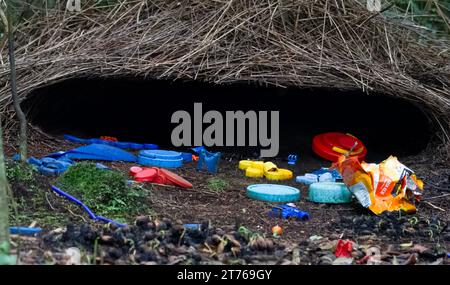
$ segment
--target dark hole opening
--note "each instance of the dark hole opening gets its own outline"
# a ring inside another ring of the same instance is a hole
[[[171,116],[175,111],[184,110],[190,113],[193,122],[194,102],[202,102],[203,114],[210,110],[217,110],[223,115],[225,123],[225,111],[279,111],[280,120],[279,129],[280,157],[293,153],[303,157],[314,157],[311,148],[312,136],[323,132],[336,131],[353,134],[363,141],[368,149],[367,161],[378,161],[391,154],[401,157],[418,153],[426,147],[432,136],[432,127],[426,115],[417,107],[407,101],[381,95],[368,95],[358,91],[345,91],[325,89],[307,89],[267,87],[244,84],[218,85],[195,82],[167,81],[127,79],[91,79],[79,78],[64,81],[35,90],[22,103],[32,123],[48,133],[54,135],[70,134],[86,138],[105,136],[114,136],[123,141],[158,144],[163,148],[173,148],[171,141],[171,132],[178,124],[171,124]],[[213,147],[210,149],[228,152],[238,152],[249,155],[255,153],[260,148],[240,147]],[[202,124],[204,130],[209,124]]]

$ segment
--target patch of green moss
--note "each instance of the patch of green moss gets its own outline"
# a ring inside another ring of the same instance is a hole
[[[34,173],[33,172],[34,170],[32,166],[26,163],[14,161],[9,161],[8,159],[6,162],[6,175],[9,182],[30,182],[32,181],[34,177]]]
[[[97,168],[95,163],[81,162],[73,166],[58,178],[58,185],[62,190],[67,192],[79,199],[89,207],[95,214],[117,219],[126,220],[139,214],[148,213],[150,210],[146,199],[147,193],[141,188],[129,186],[125,175],[120,172],[113,170],[106,170]]]
[[[216,192],[220,192],[224,190],[230,186],[228,182],[226,180],[219,178],[212,178],[208,180],[208,188],[213,191]]]

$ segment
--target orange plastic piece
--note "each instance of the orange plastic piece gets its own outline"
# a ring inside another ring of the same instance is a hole
[[[102,136],[99,138],[106,141],[117,142],[118,142],[118,139],[116,137],[106,136]]]
[[[277,225],[272,228],[272,232],[274,236],[278,236],[282,235],[283,231],[281,227],[278,225]]]

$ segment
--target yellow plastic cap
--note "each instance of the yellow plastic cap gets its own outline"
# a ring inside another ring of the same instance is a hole
[[[292,171],[285,169],[279,169],[276,171],[270,171],[265,173],[265,177],[269,180],[287,180],[292,178],[293,176],[293,175]]]
[[[245,175],[248,177],[256,178],[260,178],[264,176],[264,173],[262,169],[254,168],[250,167],[246,169]]]

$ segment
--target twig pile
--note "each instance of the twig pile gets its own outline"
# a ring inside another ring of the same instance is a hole
[[[450,42],[434,40],[415,28],[367,11],[357,0],[269,0],[265,1],[233,0],[208,1],[204,0],[129,0],[107,8],[94,7],[93,1],[85,1],[82,13],[73,13],[60,9],[36,11],[35,15],[20,26],[16,33],[17,74],[19,94],[23,98],[36,88],[73,77],[123,77],[128,76],[205,81],[218,83],[249,82],[281,86],[326,87],[346,90],[360,88],[371,94],[385,94],[416,102],[435,120],[444,142],[449,142],[450,124]],[[1,53],[0,88],[0,110],[12,120],[7,51],[4,46]]]

